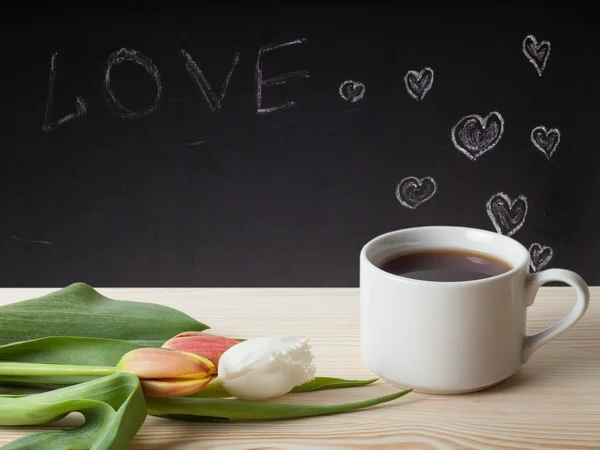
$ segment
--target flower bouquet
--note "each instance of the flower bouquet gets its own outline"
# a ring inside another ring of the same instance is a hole
[[[322,405],[272,403],[267,401],[291,393],[365,386],[378,379],[358,380],[317,376],[309,341],[305,336],[267,336],[245,340],[210,334],[208,326],[175,309],[156,304],[109,299],[84,283],[76,283],[45,296],[0,307],[0,386],[11,394],[0,395],[0,426],[46,425],[58,421],[72,412],[81,412],[86,423],[73,429],[43,431],[19,438],[1,448],[8,450],[27,449],[57,449],[123,450],[128,448],[148,415],[188,421],[219,422],[280,420],[348,412],[395,400],[409,393],[411,389],[359,402]]]

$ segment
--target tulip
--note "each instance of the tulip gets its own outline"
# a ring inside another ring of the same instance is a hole
[[[233,396],[243,400],[264,400],[284,395],[288,393],[295,387],[303,384],[314,379],[316,370],[312,362],[313,356],[310,349],[309,341],[304,336],[270,336],[251,339],[241,342],[225,351],[220,359],[218,376],[215,382],[220,381],[224,389]]]
[[[203,332],[194,332],[192,331],[179,334],[167,341],[161,346],[163,348],[191,353],[202,356],[211,361],[218,370],[219,361],[222,354],[231,347],[239,343],[239,341],[230,338],[218,336]]]
[[[158,348],[139,348],[126,353],[119,362],[116,369],[119,372],[126,372],[134,374],[138,377],[144,393],[145,397],[177,397],[190,395],[199,391],[211,381],[216,371],[214,364],[206,358],[190,353]]]

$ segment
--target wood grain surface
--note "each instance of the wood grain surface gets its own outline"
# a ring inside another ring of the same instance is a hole
[[[438,396],[412,393],[393,402],[352,413],[296,420],[263,423],[209,424],[189,423],[149,417],[136,437],[131,449],[174,450],[222,449],[227,450],[340,449],[415,449],[600,449],[600,287],[592,287],[591,307],[578,324],[540,349],[516,375],[499,385],[482,392],[453,396]],[[177,308],[210,325],[215,333],[239,337],[252,337],[266,334],[295,333],[307,335],[312,341],[318,375],[351,378],[369,378],[373,376],[362,364],[359,352],[358,289],[122,289],[112,288],[98,290],[112,298],[160,303]],[[541,288],[535,303],[529,310],[528,332],[533,332],[556,322],[574,303],[575,293],[567,287]],[[394,388],[380,381],[368,387],[290,395],[279,401],[302,403],[327,403],[352,401],[394,392]],[[54,289],[0,289],[0,304],[36,297]],[[0,445],[41,428],[0,428]],[[59,422],[60,427],[71,427],[82,422],[78,416],[72,415]]]

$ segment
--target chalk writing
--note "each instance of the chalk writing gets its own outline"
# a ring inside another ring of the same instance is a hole
[[[202,71],[193,59],[186,51],[182,49],[181,53],[185,60],[185,67],[191,79],[193,80],[200,90],[210,109],[215,113],[221,112],[222,105],[227,88],[229,84],[235,68],[239,61],[239,53],[235,53],[230,71],[228,73],[222,85],[219,97],[217,98]]]
[[[437,190],[437,186],[435,180],[431,177],[425,177],[421,178],[410,176],[403,179],[396,187],[396,197],[401,204],[406,207],[412,209],[416,209],[418,206],[432,198],[435,194]]]
[[[530,266],[533,271],[538,271],[545,267],[550,261],[553,257],[554,253],[552,248],[548,246],[543,246],[538,243],[534,243],[529,247],[530,259]]]
[[[551,43],[548,41],[543,41],[539,43],[534,35],[529,35],[523,40],[522,47],[522,51],[526,57],[535,68],[540,78],[545,69],[551,50]]]
[[[559,130],[555,128],[548,129],[544,126],[540,125],[535,127],[531,132],[530,139],[534,146],[544,154],[549,159],[552,157],[560,142],[561,135]]]
[[[87,111],[87,103],[82,97],[76,96],[76,113],[71,113],[57,120],[53,121],[51,119],[52,108],[54,96],[54,89],[56,81],[57,69],[56,59],[58,54],[54,53],[51,58],[50,65],[50,72],[49,81],[45,114],[42,126],[43,131],[48,132],[53,131],[70,121],[85,115]]]
[[[267,79],[263,79],[263,72],[261,66],[261,58],[265,53],[290,46],[306,42],[305,38],[295,40],[281,44],[270,44],[259,47],[258,55],[255,70],[256,94],[257,114],[262,115],[289,109],[297,105],[295,101],[290,101],[286,103],[266,108],[262,107],[262,92],[264,87],[282,85],[294,78],[308,78],[310,74],[305,70],[299,70]]]
[[[406,89],[409,95],[418,101],[423,100],[424,96],[428,93],[432,86],[434,81],[434,73],[432,69],[428,67],[426,67],[419,72],[410,69],[406,74],[404,78]]]
[[[339,88],[339,94],[341,98],[347,101],[354,103],[359,101],[363,98],[366,91],[365,84],[351,80],[346,81],[342,82]]]
[[[28,243],[38,244],[51,245],[51,241],[39,240],[28,239],[17,237],[16,235],[12,235],[12,238],[15,240]]]
[[[127,119],[132,119],[141,118],[150,115],[157,109],[162,93],[161,78],[158,70],[151,60],[141,53],[134,49],[123,48],[114,52],[109,56],[107,65],[105,70],[104,89],[104,94],[108,107],[118,116]],[[127,108],[118,100],[113,91],[111,85],[111,71],[113,67],[126,62],[131,62],[139,65],[144,68],[154,81],[157,89],[157,93],[154,102],[144,110],[136,112],[132,111]]]
[[[451,138],[454,146],[471,160],[475,160],[486,152],[495,147],[503,135],[504,129],[504,120],[500,113],[493,111],[484,118],[475,114],[466,116],[460,119],[454,126],[451,131]]]
[[[519,195],[514,201],[506,194],[501,192],[491,196],[486,205],[487,213],[493,225],[498,233],[510,236],[514,235],[524,224],[528,210],[527,198],[523,195]]]

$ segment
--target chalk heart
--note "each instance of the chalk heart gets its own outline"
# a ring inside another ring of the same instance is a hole
[[[523,225],[527,215],[528,209],[527,198],[523,195],[519,195],[516,199],[512,200],[507,194],[500,192],[492,196],[488,201],[486,207],[488,215],[493,225],[498,233],[508,236],[514,235]]]
[[[552,157],[560,142],[561,135],[559,130],[555,128],[548,129],[541,125],[534,128],[531,133],[530,139],[534,146],[539,150],[543,152],[548,159]]]
[[[436,181],[431,177],[425,177],[421,178],[410,176],[405,178],[397,185],[396,192],[396,196],[399,202],[404,206],[411,209],[415,209],[420,205],[433,197],[437,190]]]
[[[534,66],[540,77],[545,69],[551,50],[551,45],[549,41],[538,42],[534,35],[529,35],[523,40],[522,47],[523,52],[532,65]]]
[[[534,243],[529,247],[530,259],[530,265],[533,271],[538,271],[545,267],[550,261],[553,257],[553,252],[552,248],[548,246],[544,246],[538,243]]]
[[[456,148],[464,154],[471,160],[475,160],[482,155],[496,146],[503,134],[504,130],[504,120],[500,113],[496,112],[492,112],[484,118],[476,114],[466,116],[459,120],[451,130],[451,139]]]
[[[364,96],[366,89],[363,83],[351,80],[348,80],[343,82],[340,86],[339,91],[340,96],[345,100],[353,103],[361,100]]]
[[[421,101],[431,88],[434,80],[434,73],[432,69],[428,67],[426,67],[420,71],[410,70],[405,74],[404,80],[407,91],[416,101]]]

